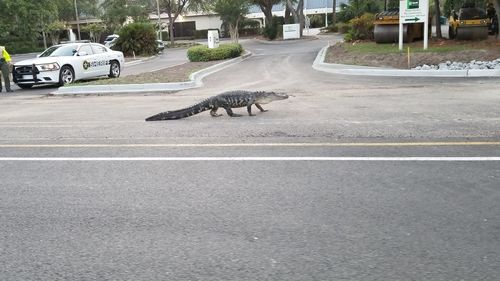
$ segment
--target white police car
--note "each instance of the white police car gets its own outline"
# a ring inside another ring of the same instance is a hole
[[[21,88],[30,88],[34,85],[45,84],[50,84],[63,85],[72,83],[77,80],[88,79],[103,76],[108,76],[112,78],[119,77],[124,65],[124,57],[122,52],[109,49],[101,44],[88,42],[69,42],[50,47],[33,59],[20,61],[14,64],[13,71],[13,82]]]

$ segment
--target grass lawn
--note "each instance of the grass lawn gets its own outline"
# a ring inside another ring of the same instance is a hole
[[[410,48],[411,52],[427,52],[444,53],[449,52],[471,50],[477,48],[470,43],[454,44],[443,43],[443,41],[435,41],[429,40],[428,50],[423,50],[423,41],[408,43],[403,44],[403,51],[406,52],[408,47]],[[356,42],[351,44],[347,43],[344,46],[345,49],[350,52],[360,53],[383,54],[400,53],[398,44],[378,44],[374,42]]]

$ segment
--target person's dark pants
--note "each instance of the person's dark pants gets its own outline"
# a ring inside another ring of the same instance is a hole
[[[11,92],[10,81],[9,72],[10,74],[9,64],[5,62],[0,62],[0,69],[2,73],[3,78],[7,92]],[[2,86],[1,81],[2,83],[1,77],[0,80],[0,91],[2,91]]]

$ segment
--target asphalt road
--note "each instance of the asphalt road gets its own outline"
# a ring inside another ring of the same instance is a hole
[[[472,79],[355,77],[317,72],[310,68],[318,50],[336,38],[328,37],[316,40],[270,44],[247,40],[243,45],[255,55],[204,79],[205,87],[170,94],[52,97],[26,92],[0,97],[0,274],[2,280],[496,280],[500,272],[500,206],[500,140],[499,79]],[[291,95],[290,99],[263,106],[270,111],[254,116],[212,118],[205,112],[186,119],[170,122],[143,122],[144,118],[161,111],[180,108],[222,91],[234,89],[285,91]]]

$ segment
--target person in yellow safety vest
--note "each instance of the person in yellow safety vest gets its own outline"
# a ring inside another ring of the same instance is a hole
[[[7,92],[12,92],[10,85],[10,77],[9,79],[10,68],[11,58],[4,46],[0,46],[0,69],[2,73],[2,75],[4,79],[5,87]],[[2,82],[0,77],[0,93],[2,90]]]

